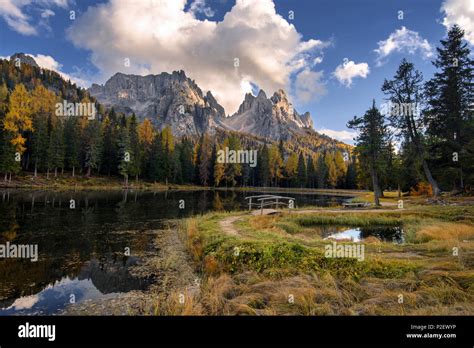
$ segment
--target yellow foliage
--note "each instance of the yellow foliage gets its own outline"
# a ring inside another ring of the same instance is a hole
[[[26,140],[22,135],[23,132],[28,131],[33,131],[33,126],[31,116],[32,112],[31,103],[31,97],[23,84],[18,84],[13,91],[10,97],[9,104],[9,111],[4,118],[3,125],[5,130],[13,134],[13,138],[11,142],[17,152],[23,153],[26,149],[24,145]]]
[[[432,188],[428,183],[424,182],[420,182],[413,188],[410,191],[410,195],[415,196],[432,196]]]

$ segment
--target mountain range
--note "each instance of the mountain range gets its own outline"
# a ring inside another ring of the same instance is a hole
[[[313,129],[312,119],[308,112],[301,115],[294,109],[285,92],[280,89],[268,98],[263,90],[259,91],[258,96],[247,93],[237,112],[227,117],[224,107],[219,104],[209,90],[205,95],[195,82],[186,76],[183,70],[170,73],[142,76],[117,73],[102,85],[93,84],[89,90],[90,94],[106,107],[114,107],[116,111],[123,112],[127,114],[135,113],[139,119],[149,118],[156,127],[160,128],[171,126],[174,134],[178,136],[201,134],[205,132],[213,133],[217,129],[240,132],[274,140],[286,140],[305,131]]]
[[[293,107],[285,91],[281,89],[268,98],[264,91],[260,90],[257,96],[247,93],[237,111],[232,115],[227,115],[224,109],[209,90],[204,94],[200,87],[182,71],[143,76],[129,74],[117,73],[102,85],[94,84],[87,90],[79,88],[53,71],[40,68],[32,57],[22,53],[16,53],[10,57],[9,65],[14,66],[16,60],[20,60],[22,64],[27,64],[35,70],[42,83],[49,89],[69,100],[78,101],[88,94],[95,100],[104,106],[129,115],[133,113],[141,120],[148,118],[159,129],[170,126],[177,137],[187,136],[194,138],[206,132],[222,139],[229,132],[237,133],[242,140],[257,143],[277,141],[281,140],[294,151],[301,151],[308,154],[331,149],[348,150],[351,146],[316,132],[313,127],[313,122],[310,113],[299,114]],[[17,77],[18,82],[24,83],[28,89],[34,88],[35,82],[30,75],[21,75]]]

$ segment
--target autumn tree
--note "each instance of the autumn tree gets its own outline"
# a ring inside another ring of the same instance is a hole
[[[272,144],[269,149],[268,155],[269,161],[269,166],[270,182],[274,181],[273,182],[273,186],[278,186],[278,181],[282,178],[282,174],[283,160],[280,153],[278,145],[274,144]]]
[[[3,125],[4,131],[9,132],[11,137],[11,142],[15,149],[19,154],[23,154],[26,149],[25,145],[26,139],[23,135],[24,132],[29,131],[33,131],[33,124],[31,116],[32,115],[31,100],[31,96],[23,84],[18,84],[10,95],[8,111],[3,121]]]

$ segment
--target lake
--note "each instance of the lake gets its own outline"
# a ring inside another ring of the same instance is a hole
[[[153,241],[168,220],[177,219],[213,211],[239,210],[247,209],[245,196],[264,194],[259,191],[250,192],[205,190],[201,191],[171,191],[159,192],[137,191],[91,191],[65,192],[10,190],[0,192],[0,245],[37,245],[39,259],[35,262],[25,258],[0,258],[0,315],[50,315],[58,313],[69,303],[110,297],[133,290],[144,290],[153,281],[153,277],[136,277],[129,272],[129,268],[140,263],[146,253],[153,252]],[[339,204],[350,197],[311,194],[277,193],[284,196],[288,195],[296,199],[295,207],[314,206],[331,206]]]

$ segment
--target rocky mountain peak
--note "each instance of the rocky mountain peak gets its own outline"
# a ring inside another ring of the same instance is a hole
[[[39,67],[34,58],[23,53],[15,53],[10,57],[10,61],[14,63],[19,59],[20,63],[23,64],[27,64],[36,67],[40,68]]]
[[[89,90],[92,96],[96,97],[99,102],[109,107],[114,107],[117,111],[129,114],[133,112],[141,119],[148,118],[160,129],[170,125],[177,136],[202,134],[204,132],[211,132],[217,128],[247,133],[276,140],[286,139],[295,133],[301,132],[306,128],[312,128],[313,124],[309,112],[301,116],[293,108],[285,91],[279,88],[269,99],[264,90],[260,90],[256,97],[250,93],[246,94],[243,101],[234,115],[226,117],[225,111],[209,90],[204,94],[194,81],[187,77],[184,70],[154,75],[141,76],[116,73],[103,85],[94,84]]]
[[[277,90],[279,91],[274,92],[273,96],[271,98],[272,101],[276,104],[280,102],[283,102],[288,104],[288,98],[284,90],[282,89]]]
[[[216,126],[220,117],[225,117],[225,110],[209,92],[204,96],[201,90],[194,81],[188,78],[183,70],[155,75],[140,76],[116,73],[103,85],[94,84],[88,91],[101,103],[108,107],[113,107],[118,111],[128,114],[135,113],[139,119],[149,118],[160,129],[170,125],[176,136],[200,134]]]
[[[267,99],[266,92],[265,94],[264,90],[260,89],[260,90],[257,96],[257,99],[264,99],[266,100]]]

